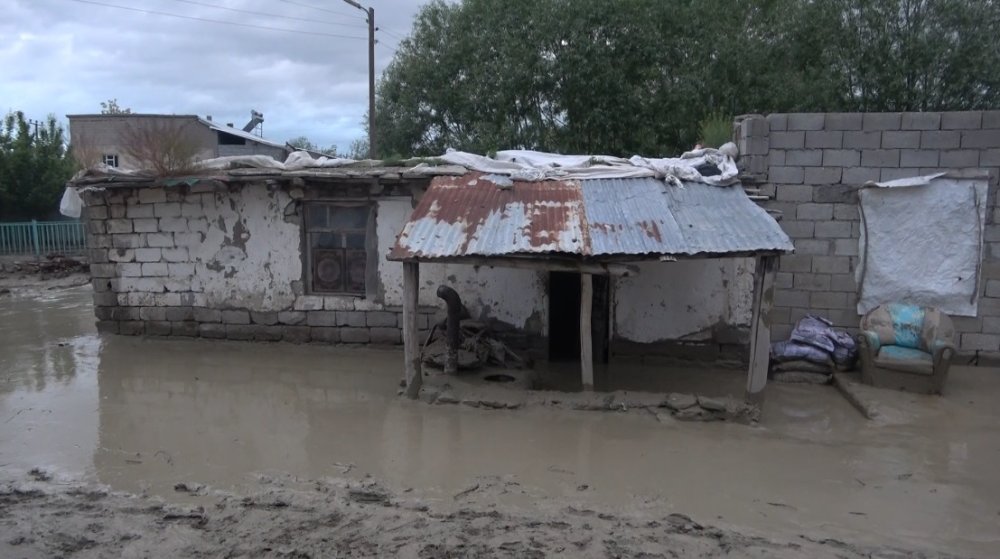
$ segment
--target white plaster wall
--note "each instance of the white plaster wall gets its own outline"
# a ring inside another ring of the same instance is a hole
[[[465,265],[420,264],[420,305],[443,307],[443,302],[435,296],[437,287],[442,284],[450,285],[458,292],[473,317],[493,317],[519,327],[539,332],[547,332],[547,301],[544,274],[528,270],[505,268],[476,267]],[[412,211],[410,198],[389,198],[378,201],[377,228],[379,259],[379,276],[386,306],[402,306],[402,263],[387,261],[385,257]]]
[[[269,191],[262,185],[248,185],[241,190],[240,195],[221,193],[202,195],[202,209],[207,220],[207,229],[202,242],[190,247],[189,251],[209,307],[222,308],[228,306],[249,308],[262,311],[281,310],[291,307],[295,298],[291,284],[301,279],[302,273],[299,225],[284,221],[284,208],[292,201],[286,192]],[[189,224],[192,229],[196,229],[193,218]]]
[[[626,340],[643,343],[680,339],[705,340],[711,337],[711,329],[715,324],[748,325],[750,321],[753,281],[752,259],[748,269],[747,259],[709,259],[672,262],[639,264],[640,273],[635,276],[617,279],[614,287],[615,335]]]

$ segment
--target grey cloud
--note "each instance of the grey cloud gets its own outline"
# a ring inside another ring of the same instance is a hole
[[[33,117],[98,112],[100,102],[112,97],[136,111],[212,115],[216,121],[244,124],[251,108],[265,112],[264,136],[280,142],[302,134],[321,145],[337,144],[343,149],[363,133],[361,121],[367,108],[367,42],[367,27],[360,12],[341,2],[322,0],[295,0],[338,12],[334,14],[273,0],[197,0],[202,3],[311,19],[305,22],[229,12],[175,1],[96,0],[105,3],[197,17],[298,30],[294,33],[254,29],[145,14],[65,0],[15,0],[0,23],[0,66],[5,68],[5,78],[0,85],[0,110],[19,109]],[[394,34],[407,34],[422,0],[372,0],[378,26]],[[392,51],[382,46],[376,49],[377,72],[388,64]],[[301,30],[357,37],[353,39],[303,34]],[[381,32],[377,35],[390,46],[398,39]],[[350,26],[318,24],[316,20],[346,23]]]

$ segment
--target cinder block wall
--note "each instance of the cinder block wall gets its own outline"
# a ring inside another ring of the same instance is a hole
[[[1000,173],[1000,111],[893,113],[816,113],[749,115],[737,118],[736,132],[742,155],[740,164],[747,187],[754,183],[773,200],[762,205],[781,214],[780,224],[796,244],[796,254],[781,257],[776,282],[773,339],[786,339],[794,323],[808,312],[831,318],[837,326],[856,329],[859,321],[854,274],[857,265],[860,222],[855,188],[871,180],[889,180],[949,170],[989,170],[991,179],[978,317],[955,317],[961,353],[970,355],[1000,351],[1000,215],[996,207],[997,178]]]
[[[210,293],[207,284],[213,264],[197,256],[208,235],[220,228],[218,208],[228,208],[234,199],[225,187],[196,185],[191,187],[122,188],[84,192],[84,219],[88,228],[88,244],[98,330],[129,335],[197,337],[268,341],[393,344],[401,344],[402,310],[358,297],[303,295],[300,281],[293,282],[295,290],[282,305],[265,305],[257,298],[235,295],[221,302]],[[419,308],[417,322],[422,337],[439,314],[438,308]],[[253,289],[263,292],[268,289],[262,277]],[[250,233],[268,235],[274,229]],[[281,211],[275,210],[276,219],[281,219]],[[235,229],[224,232],[235,237]]]

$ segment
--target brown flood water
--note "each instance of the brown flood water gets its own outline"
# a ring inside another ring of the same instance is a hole
[[[964,368],[956,370],[944,399],[892,394],[885,421],[867,422],[830,387],[770,385],[761,425],[659,423],[650,416],[546,409],[491,411],[455,406],[429,406],[396,398],[402,352],[334,347],[101,337],[94,332],[89,290],[79,289],[0,297],[0,469],[13,476],[38,466],[132,492],[146,491],[176,500],[173,484],[187,480],[234,489],[252,484],[252,474],[287,473],[306,479],[333,476],[373,476],[398,491],[407,489],[443,505],[483,476],[504,476],[551,500],[627,510],[655,506],[718,525],[773,536],[808,535],[985,557],[1000,555],[1000,370]],[[532,507],[539,503],[511,501],[514,506]]]

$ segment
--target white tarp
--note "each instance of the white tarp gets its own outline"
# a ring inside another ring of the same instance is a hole
[[[497,152],[494,158],[470,153],[451,150],[436,159],[471,170],[509,176],[514,180],[531,181],[550,179],[596,179],[653,177],[675,183],[682,181],[698,182],[719,186],[738,184],[738,171],[734,158],[737,153],[735,144],[729,143],[719,149],[705,148],[687,152],[676,158],[645,158],[637,156],[627,159],[610,156],[578,155],[563,155],[526,150],[509,150]],[[221,171],[240,168],[254,168],[295,171],[317,168],[335,168],[359,163],[352,159],[322,157],[315,159],[305,151],[295,151],[283,162],[266,155],[245,155],[221,157],[199,161],[194,165],[198,171]],[[92,169],[107,175],[143,175],[148,173],[99,165]],[[720,174],[702,175],[697,169],[703,165],[715,166]],[[410,171],[419,172],[431,166],[421,163]],[[366,161],[373,166],[380,166],[380,161]]]
[[[738,169],[729,151],[706,148],[684,153],[679,158],[645,158],[638,156],[626,159],[611,156],[589,155],[563,155],[526,150],[513,150],[499,151],[494,158],[465,152],[450,150],[439,158],[451,164],[460,165],[472,170],[510,176],[514,179],[529,181],[549,179],[593,179],[653,177],[674,181],[679,180],[705,183],[720,186],[728,186],[738,182]],[[717,175],[702,175],[696,168],[705,164],[715,165],[721,172]]]
[[[870,183],[859,192],[862,217],[859,262],[855,275],[859,286],[858,313],[863,314],[882,303],[903,302],[934,307],[946,313],[961,316],[976,316],[987,204],[988,178],[983,176],[968,178],[946,174],[939,174],[880,183]]]

